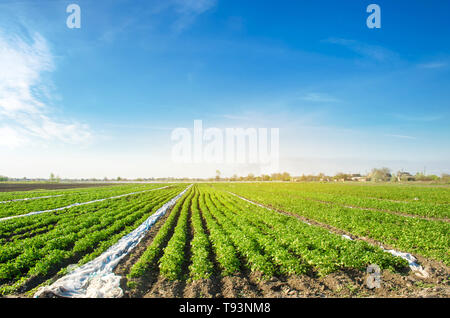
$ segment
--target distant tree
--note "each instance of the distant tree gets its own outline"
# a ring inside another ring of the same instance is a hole
[[[272,173],[271,176],[271,180],[276,181],[282,180],[281,179],[281,174],[277,173]]]
[[[5,182],[9,180],[9,178],[5,176],[0,175],[0,182]]]
[[[215,176],[216,181],[219,181],[220,179],[221,174],[220,170],[216,170],[216,178]]]
[[[254,174],[250,173],[249,173],[247,177],[244,179],[247,181],[254,181],[255,179],[255,178]]]
[[[379,169],[376,168],[372,169],[371,173],[369,175],[372,181],[389,181],[392,176],[389,168],[384,167]]]
[[[334,180],[339,181],[343,181],[350,180],[351,176],[352,175],[341,172],[338,172],[333,178]]]
[[[281,176],[281,180],[284,181],[291,181],[291,177],[289,173],[287,172],[283,172]]]
[[[420,181],[435,181],[439,180],[439,177],[435,175],[426,175],[422,173],[417,173],[415,176],[415,180]]]

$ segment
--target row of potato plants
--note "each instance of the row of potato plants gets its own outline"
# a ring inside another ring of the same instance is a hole
[[[211,244],[215,259],[223,276],[231,275],[240,272],[241,265],[236,248],[232,243],[227,233],[217,221],[207,206],[205,196],[205,191],[200,191],[199,200],[199,207],[202,217],[205,221],[206,229],[209,234],[208,238]]]
[[[307,224],[292,217],[265,209],[224,193],[216,193],[216,201],[225,203],[228,210],[260,230],[270,240],[275,240],[299,257],[303,264],[307,264],[306,269],[311,268],[321,276],[343,268],[355,268],[363,271],[369,264],[378,264],[381,268],[397,271],[406,267],[407,262],[363,241],[351,241],[340,236],[329,232],[323,228]]]
[[[60,196],[30,200],[9,202],[0,204],[0,218],[11,216],[20,215],[32,212],[39,211],[49,210],[64,207],[76,203],[89,202],[95,200],[108,198],[135,192],[144,191],[160,187],[163,185],[159,185],[151,184],[153,185],[137,186],[135,185],[119,186],[104,188],[88,189],[90,190],[80,189],[79,191],[67,193]],[[51,193],[47,193],[45,194],[52,195]]]
[[[190,204],[195,191],[191,188],[187,197],[182,206],[179,218],[173,234],[164,250],[164,254],[159,261],[159,268],[161,275],[171,280],[182,279],[183,272],[183,265],[186,261],[185,251],[187,243],[189,227]]]
[[[99,202],[95,202],[91,204],[77,207],[76,206],[62,210],[45,213],[37,215],[32,215],[24,217],[7,220],[0,222],[0,243],[24,238],[34,236],[39,233],[44,233],[52,229],[57,224],[61,225],[64,220],[72,221],[70,218],[74,216],[99,210],[103,208],[112,208],[119,206],[125,202],[133,201],[139,198],[143,194],[136,194],[119,198],[112,200],[107,200]]]
[[[43,198],[50,196],[55,196],[68,195],[78,193],[88,193],[100,191],[113,191],[121,189],[128,189],[135,190],[144,189],[149,186],[157,185],[161,186],[161,184],[108,184],[110,185],[105,185],[90,187],[85,187],[62,189],[58,189],[50,190],[46,189],[25,191],[16,191],[0,192],[0,202],[15,200],[19,202],[24,199]]]
[[[190,244],[191,248],[191,263],[189,267],[190,278],[194,280],[201,279],[207,279],[213,274],[214,268],[213,262],[211,260],[212,255],[211,250],[211,245],[206,231],[203,225],[202,216],[199,207],[199,201],[200,193],[197,187],[194,188],[194,196],[191,201],[191,218],[193,238]]]
[[[308,189],[299,188],[296,184],[277,184],[276,186],[264,184],[253,184],[249,186],[259,192],[272,192],[273,190],[294,196],[298,196],[305,199],[309,199],[347,206],[366,208],[373,209],[377,209],[381,211],[389,211],[426,217],[445,218],[450,217],[450,204],[425,202],[419,201],[409,201],[401,202],[370,197],[359,196],[354,193],[328,193],[320,191],[315,191]],[[229,187],[232,188],[240,188],[241,185],[236,184]]]
[[[161,254],[162,250],[165,246],[165,244],[170,238],[173,230],[179,217],[182,207],[185,201],[191,190],[190,190],[181,198],[180,198],[172,209],[169,215],[164,223],[161,227],[149,246],[147,248],[136,263],[132,266],[128,275],[126,276],[130,279],[136,278],[140,277],[146,273],[157,261],[158,256]]]
[[[371,182],[363,183],[348,182],[344,183],[339,182],[333,183],[305,182],[294,182],[292,183],[278,183],[278,185],[284,185],[297,191],[316,192],[338,195],[347,195],[368,198],[373,198],[381,200],[388,200],[402,202],[423,202],[443,204],[450,204],[450,189],[444,186],[422,185],[413,185],[381,183],[381,184]],[[269,183],[268,186],[275,184]]]
[[[322,276],[341,269],[351,268],[363,270],[370,264],[376,264],[382,268],[397,271],[407,267],[407,262],[363,241],[351,241],[329,232],[323,228],[306,224],[293,217],[258,207],[224,192],[205,185],[195,185],[176,205],[152,242],[138,261],[132,268],[128,276],[129,279],[143,276],[146,272],[154,270],[157,262],[159,266],[160,274],[170,280],[189,279],[195,280],[208,278],[213,275],[215,261],[222,276],[232,275],[247,268],[252,271],[261,273],[267,278],[276,275],[304,274],[313,271]],[[193,238],[188,242],[189,223],[191,223]],[[189,276],[184,276],[183,271],[189,263]],[[190,248],[190,253],[186,253],[186,248]],[[165,248],[163,242],[168,242]],[[191,259],[185,259],[189,254]]]
[[[58,221],[50,231],[23,239],[13,239],[0,246],[0,293],[13,292],[24,285],[31,277],[44,277],[60,269],[69,262],[76,262],[80,265],[86,263],[99,255],[125,235],[130,232],[142,223],[162,205],[178,193],[181,189],[174,188],[139,194],[132,201],[126,198],[117,201],[115,205],[103,207],[98,210],[94,210],[84,213],[82,208],[75,208],[70,212],[60,214]]]
[[[433,221],[396,215],[388,213],[336,206],[304,199],[295,194],[284,191],[273,186],[270,191],[263,191],[250,185],[230,187],[226,185],[215,185],[222,189],[231,191],[246,198],[271,207],[303,216],[307,218],[331,225],[337,228],[345,230],[357,236],[368,237],[403,251],[424,256],[450,264],[450,257],[448,253],[450,246],[450,223],[443,221]]]
[[[256,226],[240,213],[236,213],[236,208],[230,205],[229,202],[222,197],[220,198],[213,193],[211,195],[212,201],[216,203],[216,206],[222,215],[228,219],[238,228],[244,233],[246,233],[253,238],[260,248],[261,252],[269,256],[270,261],[275,267],[277,274],[287,275],[296,274],[303,274],[307,272],[309,268],[302,260],[302,259],[292,253],[283,245],[281,240],[268,236],[260,227]],[[274,274],[269,272],[267,274]]]

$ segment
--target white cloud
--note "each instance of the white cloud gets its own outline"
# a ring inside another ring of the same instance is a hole
[[[440,114],[435,115],[431,114],[426,115],[410,114],[393,114],[394,117],[401,120],[405,121],[422,122],[431,122],[440,120],[444,118],[444,115],[438,115]]]
[[[19,147],[31,142],[42,142],[47,143],[51,142],[76,143],[85,142],[90,139],[91,135],[88,126],[69,120],[62,120],[51,114],[52,83],[44,78],[47,73],[55,69],[53,58],[46,41],[39,33],[34,33],[27,37],[0,31],[0,146]]]
[[[198,16],[211,9],[216,5],[217,0],[172,0],[170,3],[178,15],[178,17],[173,26],[173,29],[177,32],[181,32],[194,22],[197,17]]]
[[[26,142],[22,136],[15,130],[9,127],[0,127],[0,147],[5,146],[9,148],[15,148]]]
[[[362,56],[379,62],[383,62],[393,60],[397,58],[397,55],[393,52],[383,47],[375,45],[371,45],[357,41],[353,40],[338,38],[330,38],[323,41],[323,42],[340,45],[345,47],[353,51]]]
[[[305,101],[318,102],[331,102],[329,103],[339,102],[339,100],[333,97],[329,96],[325,94],[315,93],[309,93],[304,96],[300,98]]]
[[[437,69],[444,68],[449,64],[445,62],[428,62],[430,63],[425,63],[417,65],[421,68],[430,69]]]
[[[416,138],[412,136],[405,135],[391,134],[387,134],[384,136],[391,137],[402,139],[406,139],[415,140]]]

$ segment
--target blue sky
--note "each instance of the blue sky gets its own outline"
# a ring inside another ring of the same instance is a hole
[[[258,168],[250,165],[178,164],[171,162],[171,131],[178,127],[192,128],[194,120],[201,119],[205,127],[280,127],[280,168],[296,175],[307,173],[366,172],[375,167],[388,166],[394,170],[423,171],[439,174],[450,171],[449,123],[450,103],[450,1],[326,1],[174,0],[158,1],[124,0],[18,1],[0,0],[0,174],[17,177],[47,177],[52,171],[64,177],[212,176],[219,167],[224,175],[254,173],[259,174]],[[66,25],[66,6],[76,2],[81,8],[82,29],[69,29]],[[366,8],[371,2],[381,6],[381,29],[368,29]]]

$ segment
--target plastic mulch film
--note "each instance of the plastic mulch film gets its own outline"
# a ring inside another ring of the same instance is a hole
[[[147,232],[157,221],[161,217],[185,194],[192,185],[190,185],[179,194],[166,203],[137,228],[130,233],[121,238],[118,242],[98,257],[82,266],[75,269],[49,286],[41,287],[34,296],[35,298],[56,296],[59,297],[82,298],[115,298],[123,296],[123,291],[120,287],[120,281],[121,277],[114,274],[113,270],[123,257],[124,257],[137,245]]]

